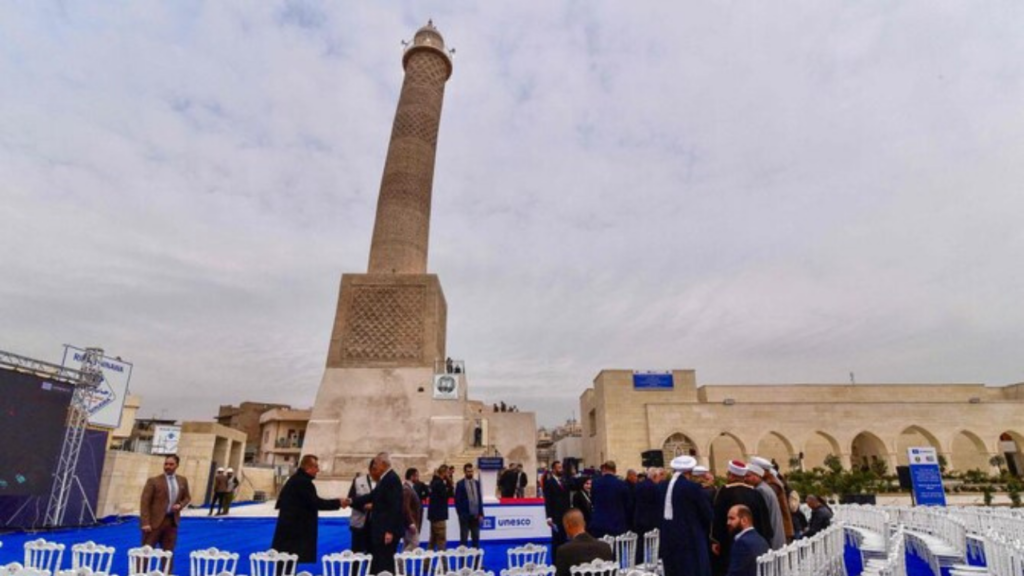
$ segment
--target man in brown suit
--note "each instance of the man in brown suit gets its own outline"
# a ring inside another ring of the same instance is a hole
[[[175,474],[181,459],[176,455],[170,455],[165,458],[163,468],[165,473],[148,479],[142,493],[140,507],[140,522],[144,545],[159,546],[165,550],[174,551],[180,520],[180,511],[190,503],[190,495],[186,478]]]

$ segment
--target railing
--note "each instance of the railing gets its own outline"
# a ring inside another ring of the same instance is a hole
[[[293,438],[277,438],[275,445],[276,448],[303,448],[303,439]]]
[[[770,551],[757,558],[757,576],[846,576],[844,560],[845,544],[844,528],[841,522],[837,522],[810,538],[797,540],[778,550]]]

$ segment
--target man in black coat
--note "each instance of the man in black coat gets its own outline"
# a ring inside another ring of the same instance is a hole
[[[665,576],[711,576],[708,534],[712,523],[712,506],[701,486],[686,477],[698,463],[694,457],[684,455],[675,458],[671,463],[673,478],[660,486],[660,501],[661,542],[668,544],[661,549]]]
[[[447,478],[448,474],[448,468],[445,464],[438,468],[437,473],[431,481],[428,509],[427,513],[430,524],[430,536],[427,550],[442,551],[446,549],[446,543],[447,521],[449,517],[449,495]]]
[[[556,460],[551,464],[551,468],[544,481],[543,492],[547,522],[552,532],[552,549],[556,550],[568,540],[567,536],[562,525],[562,520],[565,514],[570,508],[570,492],[569,488],[562,479],[562,463]]]
[[[612,461],[608,461],[601,465],[601,474],[594,479],[592,485],[592,507],[591,524],[589,532],[596,537],[600,538],[606,535],[617,536],[627,532],[632,519],[630,513],[632,507],[631,494],[628,484],[616,476],[616,464]]]
[[[359,498],[353,501],[353,505],[369,503],[371,535],[370,547],[373,558],[370,571],[375,574],[384,571],[395,573],[394,557],[398,544],[406,529],[406,523],[403,511],[403,489],[402,482],[398,475],[392,468],[389,454],[383,452],[374,457],[369,474],[378,483],[371,494]]]
[[[339,499],[325,499],[319,498],[313,481],[319,470],[318,457],[306,454],[301,460],[299,469],[286,483],[282,489],[276,504],[279,514],[271,547],[277,551],[298,554],[300,563],[316,563],[319,559],[317,554],[318,510],[339,510],[344,503]]]
[[[610,546],[605,542],[596,539],[586,532],[586,526],[581,512],[576,509],[572,509],[564,515],[562,524],[570,540],[555,551],[556,576],[570,576],[572,567],[598,559],[614,561],[615,556]]]

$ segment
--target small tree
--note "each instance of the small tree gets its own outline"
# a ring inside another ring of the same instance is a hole
[[[801,460],[798,456],[794,456],[789,458],[788,464],[792,470],[801,470]]]
[[[991,506],[993,502],[993,497],[995,490],[991,485],[986,485],[982,487],[984,506]]]
[[[948,466],[948,462],[945,456],[939,453],[938,458],[938,462],[940,469],[940,474],[945,474],[947,470]]]
[[[1002,472],[1002,468],[1006,463],[1005,456],[998,454],[992,456],[989,460],[989,465],[998,468],[1001,475]]]
[[[839,457],[831,453],[826,456],[824,460],[824,464],[831,473],[836,474],[842,472],[843,468],[842,463]]]
[[[1021,505],[1021,486],[1019,482],[1013,481],[1007,485],[1007,492],[1013,508],[1019,508]]]
[[[873,473],[880,478],[884,478],[888,474],[887,463],[884,459],[880,458],[872,461],[870,468]]]

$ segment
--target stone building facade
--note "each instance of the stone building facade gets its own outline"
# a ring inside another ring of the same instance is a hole
[[[820,467],[828,454],[838,455],[845,467],[866,466],[881,459],[890,472],[907,463],[908,446],[934,446],[952,469],[991,471],[990,458],[995,455],[1005,456],[1011,472],[1022,473],[1021,449],[1024,445],[1024,382],[997,388],[978,384],[878,384],[706,385],[698,387],[694,370],[672,370],[672,388],[636,388],[632,370],[603,370],[581,396],[580,407],[583,418],[584,457],[589,464],[614,459],[621,469],[641,466],[641,452],[660,449],[666,461],[678,454],[689,453],[721,476],[729,459],[758,455],[774,459],[782,469]]]

